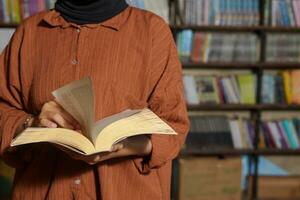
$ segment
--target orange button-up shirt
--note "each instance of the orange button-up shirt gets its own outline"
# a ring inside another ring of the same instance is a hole
[[[116,16],[100,24],[90,24],[78,26],[67,22],[54,10],[37,14],[24,21],[17,29],[9,44],[1,55],[0,62],[0,155],[11,165],[17,169],[14,182],[13,199],[31,200],[52,199],[60,200],[69,199],[138,200],[166,200],[170,198],[171,160],[176,157],[183,143],[188,131],[188,120],[184,98],[181,75],[181,67],[171,32],[167,24],[159,17],[149,12],[130,7]],[[169,136],[157,135],[151,137],[153,147],[152,152],[148,159],[142,158],[130,158],[114,159],[102,162],[92,166],[80,161],[73,159],[49,144],[42,144],[25,146],[15,152],[8,151],[11,142],[15,135],[16,130],[30,114],[38,115],[44,103],[54,99],[50,92],[72,81],[90,76],[94,84],[96,108],[95,116],[97,120],[124,110],[128,108],[139,108],[148,107],[163,119],[178,132],[178,136]]]

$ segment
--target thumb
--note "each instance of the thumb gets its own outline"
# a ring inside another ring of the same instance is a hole
[[[111,150],[111,152],[115,152],[120,150],[124,148],[124,144],[122,143],[118,143],[114,145],[113,146]]]

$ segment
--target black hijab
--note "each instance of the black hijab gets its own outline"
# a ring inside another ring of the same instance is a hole
[[[109,19],[118,14],[127,8],[127,4],[125,0],[57,0],[55,6],[55,10],[61,13],[62,17],[67,21],[80,25],[85,24],[91,24],[100,23]]]

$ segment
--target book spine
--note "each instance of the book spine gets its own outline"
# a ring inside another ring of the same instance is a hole
[[[243,127],[245,131],[246,139],[248,146],[250,149],[253,149],[253,142],[251,137],[252,133],[250,127],[248,125],[247,121],[243,121]]]
[[[296,24],[293,11],[292,6],[292,0],[286,0],[287,7],[290,21],[290,26],[293,26],[293,28]]]
[[[197,90],[196,82],[195,81],[194,76],[190,75],[184,75],[183,78],[183,83],[185,92],[185,96],[188,104],[191,105],[197,105],[201,102],[199,102],[199,98]]]
[[[4,23],[10,23],[11,21],[10,11],[10,7],[11,1],[9,0],[3,0],[4,19]]]
[[[204,62],[208,62],[209,60],[209,56],[211,44],[211,34],[207,34],[207,32],[202,38],[202,44],[203,44],[201,48],[201,52],[200,57],[201,55],[201,61]]]
[[[255,0],[254,9],[255,22],[254,25],[259,25],[260,17],[260,12],[259,9],[260,11],[260,7],[259,4],[260,4],[259,0]]]
[[[295,142],[291,128],[289,125],[289,124],[288,120],[284,120],[283,119],[282,124],[287,135],[290,146],[293,149],[297,149],[297,146]]]
[[[299,147],[299,139],[297,135],[297,132],[293,123],[291,120],[286,120],[288,121],[288,125],[291,131],[291,133],[292,135],[295,148],[296,149],[300,148]]]
[[[36,8],[37,4],[36,0],[30,0],[28,1],[29,3],[29,7],[28,5],[29,9],[29,16],[30,16],[34,14],[35,14],[37,9]]]
[[[231,134],[233,141],[234,147],[235,149],[239,149],[243,148],[242,142],[240,129],[238,124],[238,120],[230,120],[229,122],[230,126]]]
[[[219,100],[220,98],[220,103],[226,103],[226,97],[224,95],[224,90],[221,80],[223,79],[220,77],[215,76],[218,88],[219,88],[218,90]]]
[[[214,75],[212,78],[213,86],[214,95],[213,93],[215,100],[215,101],[218,105],[219,104],[221,103],[220,94],[219,96],[220,92],[220,87],[219,89],[217,79]]]
[[[176,41],[177,51],[179,55],[180,61],[181,59],[181,46],[182,44],[181,43],[182,31],[180,32],[178,32],[176,36]]]
[[[254,148],[255,138],[255,130],[253,124],[252,125],[251,121],[245,121],[245,123],[246,123],[249,134],[249,136],[251,143],[252,148]]]
[[[204,5],[204,0],[196,0],[198,4],[198,5],[195,9],[195,13],[197,13],[197,16],[196,25],[204,25],[204,12],[205,12],[204,8],[205,10]]]
[[[213,2],[213,5],[214,10],[213,23],[214,21],[213,25],[221,25],[221,1],[224,1],[222,0],[216,0],[211,2]]]
[[[209,23],[209,17],[210,5],[210,1],[208,0],[204,0],[204,18],[203,23],[204,25],[208,25]]]
[[[298,17],[297,18],[298,26],[300,26],[300,2],[298,1],[296,1],[297,6],[298,10],[298,16],[297,14]]]
[[[291,78],[290,73],[289,71],[285,71],[283,72],[282,73],[282,74],[284,86],[285,97],[288,104],[291,104],[292,102],[292,94],[291,87],[292,89],[291,82]]]
[[[230,77],[225,77],[225,84],[227,88],[228,93],[229,97],[230,95],[231,103],[238,104],[239,102],[239,98],[237,94],[235,93],[233,84],[232,83]]]
[[[191,60],[194,62],[200,62],[201,60],[201,55],[202,49],[201,45],[202,41],[202,35],[204,35],[200,32],[197,32],[194,34],[193,47]]]
[[[231,95],[229,87],[231,86],[227,84],[229,84],[226,77],[222,77],[221,80],[221,81],[223,92],[224,97],[225,95],[226,103],[234,103],[234,99],[232,98],[235,98]]]
[[[265,3],[264,6],[264,25],[269,25],[269,8],[270,0],[265,0],[264,3]]]
[[[269,128],[269,129],[274,141],[277,148],[281,149],[282,147],[281,138],[276,125],[274,122],[269,122],[267,123]]]
[[[280,122],[278,121],[274,122],[276,123],[277,128],[279,131],[280,136],[280,140],[282,144],[282,146],[284,149],[288,149],[289,147],[288,139],[285,132],[284,131],[284,130]]]
[[[0,22],[3,23],[4,21],[4,9],[3,0],[0,0]]]
[[[271,132],[268,126],[267,122],[263,122],[263,125],[264,133],[268,142],[267,141],[268,145],[267,147],[271,148],[275,148],[276,146],[274,139],[272,136]]]
[[[293,118],[292,120],[295,127],[298,138],[299,140],[300,138],[300,120],[296,118]]]
[[[290,24],[289,14],[288,13],[287,4],[286,0],[282,0],[279,2],[281,17],[282,25],[287,26],[291,25]]]
[[[294,14],[296,22],[296,24],[299,28],[300,26],[300,4],[298,0],[293,0],[292,2]]]
[[[41,12],[46,10],[46,1],[44,0],[38,0],[38,12]]]
[[[272,18],[271,23],[272,26],[276,26],[277,24],[277,19],[278,5],[278,1],[276,1],[272,0],[272,16],[271,14]]]
[[[293,70],[291,73],[291,84],[292,88],[291,86],[292,96],[292,103],[299,104],[300,102],[300,89],[299,91],[300,83],[300,78],[299,80],[300,74],[300,70]]]
[[[283,81],[282,76],[278,75],[275,75],[274,77],[275,79],[274,78],[275,82],[274,91],[275,94],[276,92],[276,97],[275,95],[274,93],[275,99],[275,102],[281,104],[285,104],[286,102],[284,91],[284,85]]]

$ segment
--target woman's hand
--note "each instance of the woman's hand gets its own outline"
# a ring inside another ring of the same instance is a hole
[[[92,165],[97,163],[103,161],[115,158],[130,156],[146,156],[150,154],[152,150],[152,144],[150,138],[144,135],[139,135],[141,136],[136,136],[128,138],[115,145],[114,146],[111,152],[109,152],[101,153],[89,156],[84,156],[71,151],[66,149],[64,149],[65,152],[75,159],[84,161],[85,162]]]
[[[38,127],[57,128],[59,127],[64,128],[75,130],[80,130],[80,126],[78,122],[67,112],[57,103],[54,101],[50,101],[46,103],[45,103],[42,108],[39,116],[35,118],[30,122],[30,126]]]

